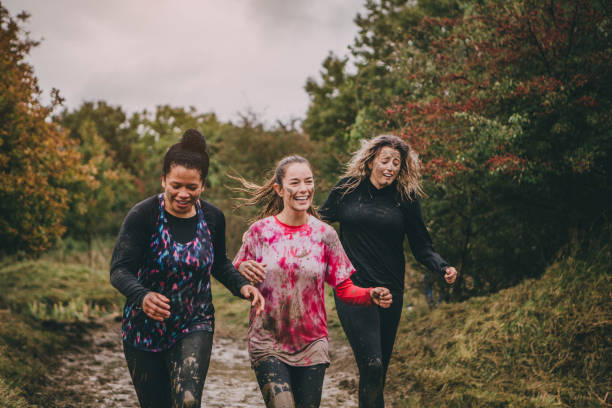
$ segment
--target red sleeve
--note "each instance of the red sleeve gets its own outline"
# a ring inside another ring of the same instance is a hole
[[[350,304],[367,305],[372,305],[373,303],[370,294],[371,288],[364,288],[354,285],[350,278],[348,278],[337,285],[335,289],[338,297],[343,301]]]

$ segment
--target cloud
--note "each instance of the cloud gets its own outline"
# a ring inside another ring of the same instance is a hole
[[[308,99],[303,87],[307,77],[316,75],[322,61],[331,49],[342,56],[358,31],[352,20],[361,7],[357,1],[333,0],[291,1],[271,0],[183,1],[179,2],[134,0],[128,1],[82,2],[70,0],[47,2],[32,0],[10,0],[5,5],[13,15],[24,9],[33,14],[28,27],[34,39],[44,37],[42,44],[31,52],[30,59],[43,89],[58,88],[66,99],[66,106],[76,108],[82,101],[102,99],[131,111],[150,109],[159,104],[169,103],[180,106],[193,106],[203,111],[215,111],[223,119],[234,118],[236,112],[250,108],[263,114],[268,121],[305,115]]]

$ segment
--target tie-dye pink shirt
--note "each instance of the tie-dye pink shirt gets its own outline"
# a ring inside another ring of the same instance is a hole
[[[253,260],[267,265],[265,280],[258,286],[266,302],[264,311],[257,319],[251,312],[249,332],[249,350],[252,356],[269,353],[281,357],[285,355],[290,356],[305,350],[310,344],[319,339],[324,340],[327,349],[327,320],[324,299],[324,282],[335,287],[350,277],[354,269],[341,245],[336,231],[330,226],[311,215],[306,224],[299,226],[290,226],[282,223],[275,217],[268,217],[254,223],[244,235],[242,246],[234,260],[235,267],[245,260]]]

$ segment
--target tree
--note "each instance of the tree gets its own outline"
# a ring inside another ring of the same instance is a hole
[[[313,78],[308,79],[305,88],[310,97],[311,101],[303,126],[313,139],[327,141],[332,149],[341,155],[341,160],[346,160],[346,154],[357,148],[359,139],[368,138],[381,131],[392,129],[394,124],[388,122],[384,109],[409,93],[410,82],[397,69],[397,46],[412,41],[413,28],[426,16],[437,17],[446,17],[460,13],[458,2],[454,0],[383,0],[379,1],[367,0],[365,7],[367,12],[356,16],[355,22],[359,28],[359,33],[350,47],[351,58],[339,58],[331,54],[323,61],[320,81]]]
[[[459,287],[464,295],[488,292],[515,283],[524,277],[538,275],[572,236],[585,237],[598,225],[608,222],[612,186],[610,179],[612,81],[609,6],[604,2],[576,0],[548,1],[546,7],[531,1],[491,1],[464,4],[464,14],[454,18],[424,18],[413,30],[414,41],[396,46],[397,66],[411,82],[410,96],[388,108],[389,120],[398,124],[397,131],[421,153],[431,195],[429,213],[438,242],[462,266],[464,279]]]
[[[53,91],[54,103],[50,106],[43,106],[39,99],[41,92],[32,68],[25,60],[28,52],[39,43],[30,39],[21,26],[28,20],[28,13],[22,13],[13,18],[0,4],[0,211],[2,215],[0,222],[0,252],[6,254],[20,251],[31,254],[36,254],[50,247],[62,234],[65,229],[63,225],[71,199],[67,186],[85,176],[86,172],[78,166],[79,154],[65,133],[59,130],[56,124],[46,121],[51,111],[60,101],[57,91]]]

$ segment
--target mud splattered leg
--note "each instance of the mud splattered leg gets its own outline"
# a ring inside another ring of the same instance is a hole
[[[335,297],[337,312],[343,328],[353,351],[359,370],[359,408],[384,408],[384,398],[383,394],[385,373],[385,367],[383,361],[381,339],[382,335],[379,308],[351,305],[343,302]]]
[[[288,366],[279,360],[273,357],[268,357],[256,363],[255,372],[263,398],[267,408],[294,408],[295,406],[291,385],[290,375]]]
[[[146,408],[167,408],[170,404],[170,383],[166,366],[163,356],[163,352],[159,353],[143,351],[124,345],[124,353],[128,367],[141,407]]]
[[[210,361],[210,356],[212,347],[213,333],[207,332],[196,332],[188,335],[176,343],[173,347],[169,349],[166,355],[166,362],[168,369],[170,380],[170,389],[171,403],[168,405],[174,408],[199,408],[201,405],[202,394],[206,376]]]
[[[318,408],[320,404],[326,367],[325,363],[307,367],[290,367],[291,380],[296,408]]]

